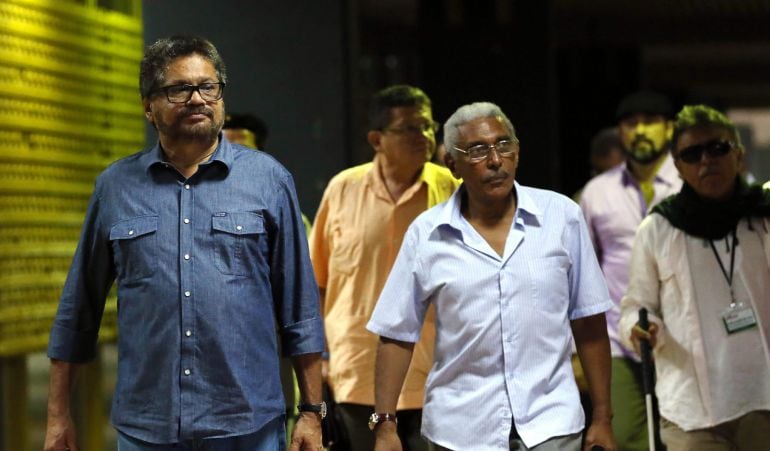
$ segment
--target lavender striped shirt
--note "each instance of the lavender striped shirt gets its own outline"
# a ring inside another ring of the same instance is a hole
[[[593,178],[586,186],[581,194],[580,205],[583,211],[588,229],[614,305],[607,315],[607,324],[613,357],[630,357],[638,360],[634,352],[622,345],[618,332],[618,324],[620,317],[620,302],[628,287],[632,243],[639,224],[653,206],[670,195],[676,193],[680,190],[682,182],[671,158],[667,156],[654,178],[653,183],[655,195],[650,205],[646,205],[644,198],[638,183],[631,174],[624,163]]]

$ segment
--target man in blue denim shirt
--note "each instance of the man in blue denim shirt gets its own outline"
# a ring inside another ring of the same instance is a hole
[[[285,354],[292,356],[302,396],[301,413],[292,438],[291,450],[321,449],[321,419],[325,412],[321,403],[320,353],[324,347],[317,288],[309,262],[306,240],[291,174],[269,155],[227,142],[220,134],[224,119],[223,91],[226,80],[225,67],[214,45],[202,38],[177,36],[160,40],[148,47],[140,69],[140,88],[146,117],[160,133],[157,146],[115,162],[97,178],[79,244],[64,288],[51,333],[48,354],[52,360],[46,450],[77,449],[68,396],[78,365],[93,358],[105,300],[113,281],[117,281],[119,342],[118,377],[113,400],[112,421],[117,430],[120,451],[215,449],[233,451],[284,450],[283,421],[284,408],[278,370],[276,323]]]

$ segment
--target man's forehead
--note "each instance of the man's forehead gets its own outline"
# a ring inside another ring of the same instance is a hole
[[[699,144],[714,139],[733,139],[732,133],[728,130],[722,127],[716,126],[703,126],[688,129],[681,133],[677,141],[677,147],[680,148],[695,144]]]
[[[206,79],[216,79],[217,73],[213,63],[201,55],[193,53],[188,55],[179,56],[170,61],[164,71],[164,78],[168,81],[185,81],[189,79],[195,78],[195,81]]]
[[[620,121],[621,124],[634,123],[640,123],[638,122],[647,123],[666,122],[669,120],[663,115],[644,112],[636,112],[623,117]]]
[[[483,117],[477,118],[460,125],[458,129],[461,138],[470,139],[478,135],[485,134],[508,134],[510,133],[502,118],[497,116],[495,117]]]
[[[397,106],[390,109],[391,113],[391,117],[394,121],[400,118],[406,119],[415,118],[432,118],[432,111],[430,107],[423,105],[416,105],[414,106]]]

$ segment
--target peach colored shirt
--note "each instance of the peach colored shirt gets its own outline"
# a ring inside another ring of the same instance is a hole
[[[329,380],[336,402],[374,405],[374,368],[378,337],[365,328],[400,248],[406,229],[416,217],[428,208],[447,199],[460,183],[447,169],[428,162],[415,184],[405,191],[397,202],[393,201],[382,179],[379,160],[376,155],[374,161],[344,170],[332,179],[326,189],[316,216],[309,243],[312,263],[319,286],[326,291],[323,312],[329,354]],[[428,312],[420,340],[415,347],[413,357],[398,403],[398,410],[422,408],[425,383],[431,364],[435,333],[434,313]]]

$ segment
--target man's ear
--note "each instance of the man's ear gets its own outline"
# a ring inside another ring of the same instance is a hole
[[[378,130],[370,130],[367,134],[367,140],[370,145],[375,151],[379,152],[380,150],[383,133]]]
[[[144,114],[146,118],[149,122],[154,124],[154,121],[152,113],[152,105],[149,99],[143,99],[142,102],[143,104]]]
[[[448,149],[444,156],[444,162],[445,166],[449,169],[453,176],[457,179],[462,178],[458,174],[456,170],[456,162],[451,152]]]

